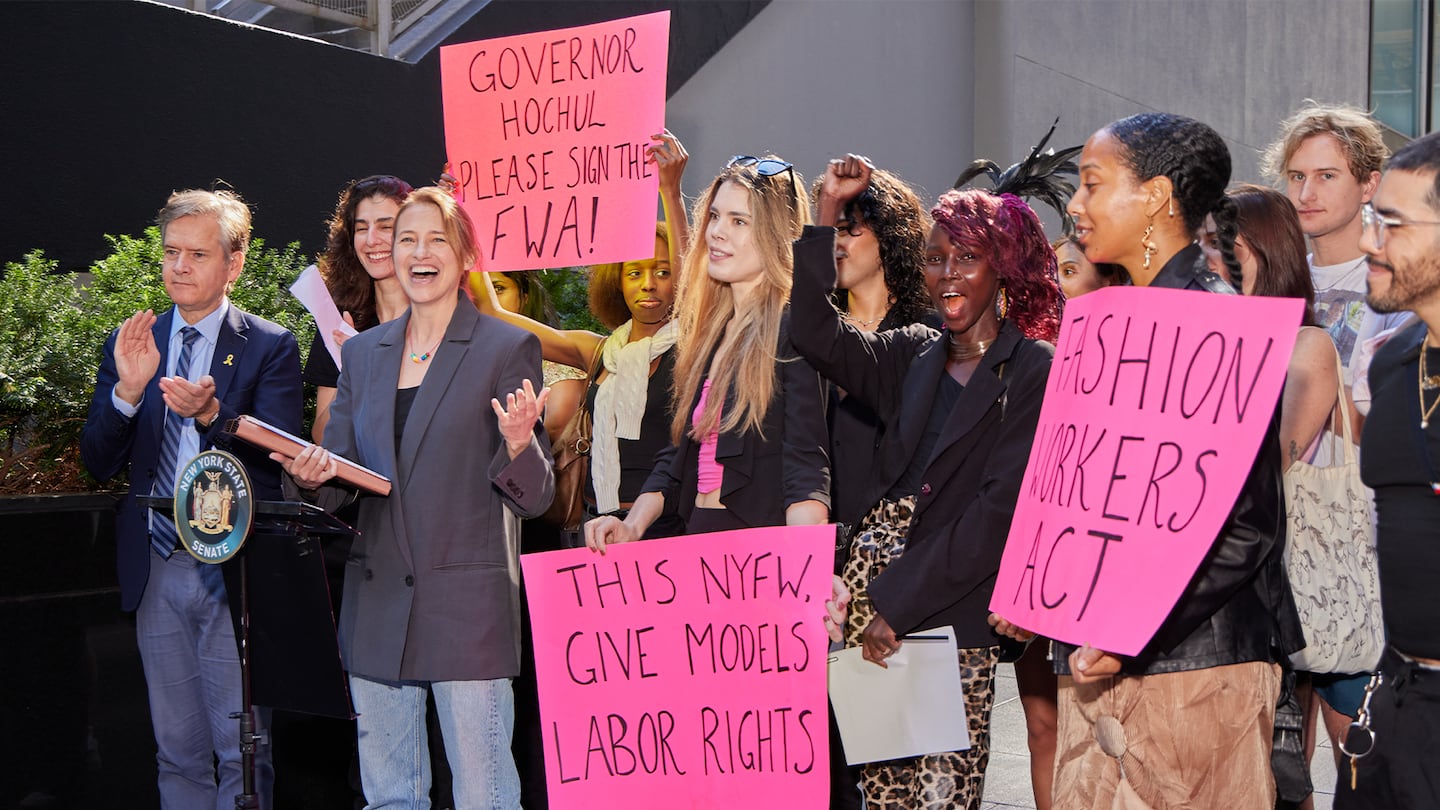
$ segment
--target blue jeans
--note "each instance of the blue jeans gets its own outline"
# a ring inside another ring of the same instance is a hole
[[[235,796],[243,791],[238,721],[229,716],[243,707],[237,646],[220,566],[202,564],[181,550],[166,560],[151,550],[149,581],[137,611],[137,638],[146,679],[152,722],[157,745],[158,782],[163,810],[232,810]],[[270,808],[274,775],[269,744],[260,744],[255,752],[257,788],[262,808]],[[257,709],[257,732],[268,733],[268,713]]]
[[[425,809],[430,807],[430,761],[426,729],[426,693],[433,690],[444,743],[453,775],[456,810],[514,810],[520,807],[520,781],[510,749],[514,722],[514,700],[510,679],[428,682],[383,682],[352,675],[350,679],[352,698],[358,718],[358,745],[362,780],[368,808]]]

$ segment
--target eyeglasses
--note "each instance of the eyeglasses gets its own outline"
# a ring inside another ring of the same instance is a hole
[[[1362,206],[1361,213],[1362,230],[1373,233],[1376,248],[1383,248],[1386,238],[1386,233],[1388,229],[1405,227],[1413,225],[1424,225],[1429,226],[1440,225],[1440,221],[1403,220],[1399,218],[1382,215],[1375,211],[1371,204],[1367,203]]]
[[[745,155],[738,155],[731,158],[727,164],[726,168],[737,167],[753,167],[758,175],[764,177],[771,177],[786,172],[791,172],[791,180],[794,181],[793,170],[793,164],[777,159],[761,158]]]

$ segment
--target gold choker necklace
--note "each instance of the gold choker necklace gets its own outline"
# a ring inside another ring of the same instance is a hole
[[[964,343],[957,341],[953,334],[948,334],[948,360],[955,362],[963,362],[983,356],[990,346],[994,343],[994,339],[977,341],[972,343]]]

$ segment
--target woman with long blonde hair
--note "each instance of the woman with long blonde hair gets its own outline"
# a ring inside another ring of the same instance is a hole
[[[792,165],[776,158],[734,157],[697,202],[694,217],[700,237],[687,253],[677,304],[678,333],[670,448],[659,456],[656,467],[625,519],[605,515],[586,524],[587,545],[600,552],[608,543],[635,541],[666,511],[677,511],[690,533],[789,524],[823,523],[829,518],[828,469],[822,380],[791,347],[787,309],[793,264],[790,246],[808,220],[808,195]]]

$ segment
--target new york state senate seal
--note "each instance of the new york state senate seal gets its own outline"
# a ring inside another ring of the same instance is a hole
[[[211,449],[201,452],[181,469],[174,498],[174,512],[177,531],[186,551],[201,562],[209,564],[221,563],[233,557],[243,545],[251,527],[253,515],[250,481],[242,463],[232,455],[220,450]]]

